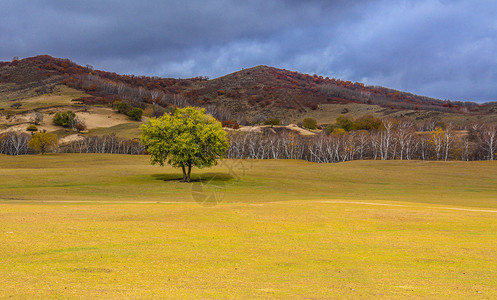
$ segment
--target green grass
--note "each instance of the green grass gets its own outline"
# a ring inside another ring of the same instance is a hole
[[[195,177],[211,182],[200,189],[200,183],[178,183],[179,171],[166,167],[150,166],[146,156],[92,155],[47,155],[15,157],[0,156],[0,288],[0,298],[362,298],[497,298],[497,197],[494,186],[497,181],[497,162],[433,162],[367,161],[325,165],[296,161],[227,161],[217,167],[200,171],[195,169]],[[221,203],[196,203],[200,196],[209,196],[216,192]]]
[[[328,199],[401,201],[462,206],[497,208],[497,198],[495,186],[497,182],[497,161],[487,162],[358,161],[335,164],[318,164],[301,161],[277,160],[225,160],[218,167],[207,169],[193,169],[193,178],[211,181],[207,187],[217,185],[225,192],[223,201],[253,203],[288,200]],[[78,154],[61,154],[16,157],[0,156],[0,199],[37,200],[120,201],[143,201],[192,202],[191,186],[171,179],[182,177],[179,169],[149,165],[149,156],[141,156]]]

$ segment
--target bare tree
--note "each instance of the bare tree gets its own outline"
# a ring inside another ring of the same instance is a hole
[[[150,93],[152,100],[157,99],[161,99],[164,94],[161,90],[155,89],[150,92]]]
[[[410,159],[408,154],[412,147],[411,147],[414,140],[413,138],[415,134],[415,130],[414,123],[410,120],[401,120],[396,128],[395,135],[398,142],[400,155],[400,160],[403,160],[405,158]]]
[[[450,123],[444,131],[443,137],[444,153],[444,160],[447,161],[449,157],[452,147],[454,140],[454,135],[451,124]]]
[[[391,150],[393,136],[394,130],[393,132],[394,126],[394,120],[390,119],[383,119],[382,122],[384,129],[380,131],[380,149],[381,159],[386,161],[389,157],[389,153],[392,149]]]
[[[494,160],[495,158],[495,154],[497,150],[497,126],[493,124],[491,125],[486,125],[481,128],[480,131],[479,137],[481,142],[481,148],[485,151],[486,155],[487,160]]]
[[[39,125],[43,120],[44,119],[43,114],[37,111],[35,111],[31,117],[30,120],[30,122],[34,123],[35,125]]]
[[[27,145],[30,139],[31,139],[31,135],[25,133],[13,132],[8,132],[0,135],[0,153],[10,155],[23,155],[28,153],[28,149]]]

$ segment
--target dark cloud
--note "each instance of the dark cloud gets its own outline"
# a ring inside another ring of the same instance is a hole
[[[169,77],[218,76],[244,68],[264,64],[304,72],[385,86],[430,96],[460,100],[497,100],[497,20],[497,2],[488,0],[472,1],[445,0],[395,1],[256,0],[250,1],[227,0],[209,1],[188,0],[178,1],[127,1],[123,0],[103,1],[47,1],[7,0],[0,3],[0,59],[8,60],[15,56],[24,57],[43,54],[69,58],[81,64],[91,64],[98,68],[121,73],[156,75]]]

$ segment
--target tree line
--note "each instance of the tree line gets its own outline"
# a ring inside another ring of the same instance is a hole
[[[466,131],[455,130],[450,125],[445,127],[435,127],[432,131],[418,132],[413,121],[384,119],[380,129],[372,130],[335,131],[329,132],[325,131],[313,136],[303,136],[283,127],[265,128],[260,132],[229,131],[228,137],[230,144],[226,157],[234,159],[298,159],[321,163],[329,163],[356,160],[462,160],[466,161],[475,160],[495,160],[497,149],[497,124],[475,124],[468,127]],[[111,135],[89,136],[54,147],[53,152],[76,153],[92,153],[141,154],[145,153],[145,148],[138,139],[131,140]],[[0,153],[10,155],[22,155],[37,152],[29,148],[30,134],[14,132],[9,132],[0,135]]]
[[[13,155],[20,155],[33,154],[38,152],[79,153],[100,153],[136,155],[143,154],[145,149],[138,139],[127,139],[119,137],[113,134],[100,136],[89,136],[59,145],[52,139],[48,139],[44,140],[44,137],[38,135],[47,134],[42,132],[32,135],[20,132],[8,132],[0,135],[0,154]]]
[[[313,136],[302,136],[287,130],[267,130],[259,133],[231,131],[229,135],[230,143],[231,144],[226,157],[234,159],[298,159],[321,163],[328,163],[367,159],[374,160],[466,160],[495,160],[497,149],[497,125],[473,125],[465,131],[456,131],[450,125],[445,128],[437,127],[433,130],[428,132],[418,132],[413,122],[408,120],[399,122],[387,119],[382,121],[382,127],[377,130],[334,131],[330,133],[325,131]]]

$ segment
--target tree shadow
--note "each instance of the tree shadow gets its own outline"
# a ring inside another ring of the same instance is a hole
[[[201,174],[191,174],[191,182],[226,182],[234,179],[235,177],[230,174],[226,173],[205,173]],[[168,182],[169,181],[178,181],[178,182],[183,180],[183,176],[180,174],[152,174],[151,176],[156,180],[164,181]]]

